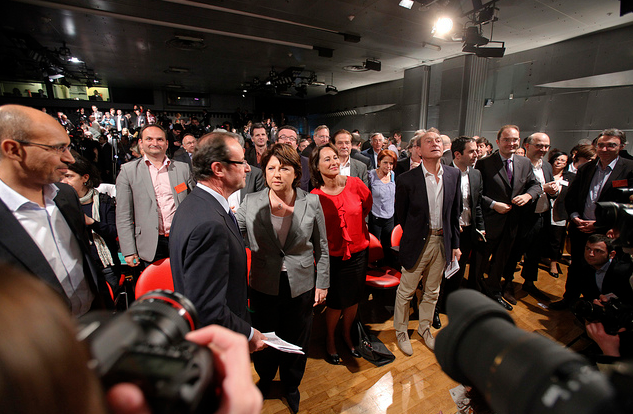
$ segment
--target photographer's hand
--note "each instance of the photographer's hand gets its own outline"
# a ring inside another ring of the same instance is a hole
[[[263,401],[261,393],[253,382],[250,362],[249,347],[245,336],[238,334],[223,327],[214,324],[186,334],[186,339],[201,345],[208,345],[213,353],[216,370],[222,389],[222,398],[217,413],[226,414],[248,414],[261,412]],[[263,336],[259,331],[255,330],[255,334]]]
[[[215,372],[222,389],[220,405],[216,414],[248,414],[261,412],[263,401],[261,393],[254,384],[252,377],[248,342],[244,336],[217,325],[211,325],[188,333],[185,339],[203,346],[209,346],[214,356]],[[152,414],[141,390],[134,384],[117,384],[107,392],[107,401],[112,414]]]
[[[620,357],[620,339],[618,335],[610,335],[605,332],[603,324],[600,322],[594,322],[586,324],[587,335],[597,343],[603,352],[604,355],[616,357]]]

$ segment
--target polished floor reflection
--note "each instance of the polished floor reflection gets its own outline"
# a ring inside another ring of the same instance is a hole
[[[325,323],[322,308],[316,308],[313,334],[306,373],[300,388],[301,396],[300,413],[396,414],[400,413],[447,414],[456,413],[457,409],[448,390],[459,385],[443,373],[432,352],[424,345],[416,331],[417,323],[413,317],[408,327],[414,352],[409,358],[397,349],[393,327],[393,313],[394,291],[369,292],[366,301],[361,304],[362,319],[366,324],[396,356],[396,361],[382,367],[377,367],[363,359],[356,359],[347,351],[340,337],[337,346],[344,365],[333,366],[324,361]],[[520,285],[523,281],[518,272],[515,276],[517,305],[510,313],[519,328],[536,332],[565,344],[570,343],[584,331],[575,321],[571,312],[550,311],[545,308],[548,303],[540,302],[520,290]],[[563,273],[559,279],[553,279],[546,271],[541,270],[536,285],[555,300],[561,297],[564,290],[567,267],[562,265]],[[282,391],[279,383],[274,382],[271,399],[265,400],[263,414],[290,412],[285,400],[281,399]],[[449,324],[446,315],[441,315],[442,324]],[[258,378],[253,368],[253,377],[256,382]]]

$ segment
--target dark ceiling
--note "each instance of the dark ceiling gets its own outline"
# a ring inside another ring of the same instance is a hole
[[[42,80],[36,65],[52,50],[66,46],[72,54],[86,63],[75,77],[82,78],[90,68],[104,85],[121,88],[174,89],[205,93],[239,94],[245,86],[252,90],[255,77],[263,86],[273,66],[277,74],[294,67],[293,80],[313,85],[307,87],[309,97],[325,94],[325,84],[333,84],[340,90],[402,78],[405,69],[425,64],[433,64],[462,53],[462,43],[434,39],[431,34],[433,23],[447,3],[460,15],[470,11],[478,0],[428,0],[416,3],[411,10],[398,6],[398,0],[226,0],[222,1],[156,0],[147,1],[97,0],[21,0],[5,2],[1,17],[1,77],[5,80]],[[499,0],[493,40],[505,41],[506,55],[613,27],[633,23],[633,13],[620,18],[620,0]],[[343,66],[362,66],[368,58],[381,61],[381,71],[347,72]],[[491,24],[483,25],[483,35],[490,37]],[[461,16],[460,22],[466,23],[469,18]],[[71,72],[73,64],[64,63]]]

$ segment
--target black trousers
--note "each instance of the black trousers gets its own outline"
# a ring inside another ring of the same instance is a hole
[[[528,230],[522,238],[519,244],[520,250],[514,267],[516,268],[516,264],[522,253],[524,256],[524,263],[521,275],[527,282],[536,282],[538,275],[538,265],[542,255],[549,252],[549,242],[548,240],[551,223],[550,219],[551,215],[549,210],[543,213],[534,213],[532,218],[531,225]]]
[[[590,234],[579,231],[573,221],[569,226],[569,235],[571,247],[570,251],[571,257],[571,263],[568,269],[568,273],[563,298],[570,304],[572,304],[579,299],[582,289],[582,275],[583,263],[585,263],[584,254],[585,246]]]
[[[479,284],[476,279],[476,271],[477,267],[476,262],[475,242],[477,235],[474,224],[467,226],[463,226],[460,235],[460,250],[462,254],[459,261],[460,269],[449,279],[443,278],[442,285],[438,302],[439,309],[443,311],[445,306],[447,296],[460,288],[465,272],[466,265],[470,263],[468,279],[468,287],[474,289],[479,289]]]
[[[252,354],[255,369],[262,381],[271,382],[279,369],[281,381],[286,391],[288,392],[298,388],[304,373],[307,360],[308,348],[313,319],[314,289],[304,293],[294,298],[291,297],[287,272],[281,272],[280,281],[279,295],[268,295],[251,289],[250,293],[253,327],[264,333],[273,331],[282,339],[303,348],[305,355],[285,353],[269,347]]]

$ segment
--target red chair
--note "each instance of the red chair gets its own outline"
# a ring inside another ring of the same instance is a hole
[[[171,272],[170,261],[169,257],[157,261],[148,266],[140,275],[136,284],[135,293],[135,298],[137,299],[144,294],[153,290],[160,289],[174,291],[174,286]]]
[[[391,234],[391,245],[392,250],[397,251],[399,251],[400,243],[402,236],[403,232],[402,228],[400,224],[396,225],[398,226],[395,226]]]
[[[369,266],[367,271],[365,285],[372,288],[383,289],[395,288],[400,284],[401,272],[388,266],[378,267],[374,265],[377,261],[382,259],[384,255],[381,243],[374,235],[370,233],[370,241],[368,253],[369,259]]]

